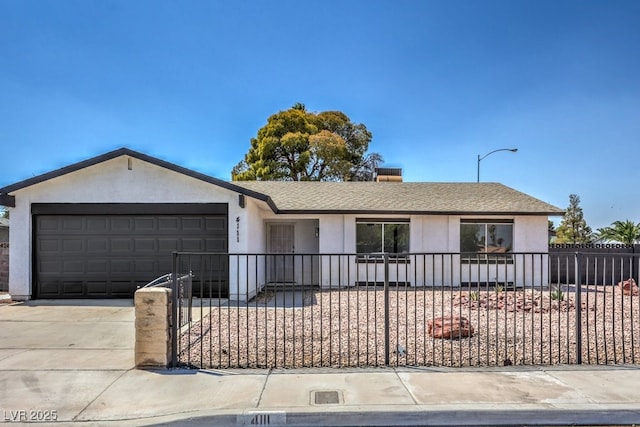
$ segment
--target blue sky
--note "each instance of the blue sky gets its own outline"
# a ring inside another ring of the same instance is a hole
[[[640,222],[640,193],[637,167],[640,145],[640,1],[551,0],[325,1],[0,0],[0,139],[2,160],[0,187],[124,146],[224,179],[248,150],[249,142],[270,115],[301,101],[312,111],[341,110],[357,123],[364,123],[373,134],[370,150],[382,153],[387,166],[402,167],[406,181],[475,182],[478,157],[496,149],[517,147],[518,153],[497,152],[481,161],[481,180],[500,182],[566,209],[569,194],[578,193],[588,223],[594,230],[621,218]]]

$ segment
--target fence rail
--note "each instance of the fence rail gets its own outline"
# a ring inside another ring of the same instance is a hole
[[[387,254],[236,254],[174,253],[174,277],[192,272],[193,298],[174,298],[175,317],[186,309],[190,314],[188,321],[174,328],[174,366],[191,366],[201,368],[270,368],[388,366],[477,366],[638,363],[640,356],[640,301],[633,283],[621,284],[638,271],[638,254],[586,254],[568,253],[520,253],[484,255],[455,253],[391,255]],[[621,266],[616,269],[603,269],[603,262]],[[439,337],[453,334],[453,339]]]

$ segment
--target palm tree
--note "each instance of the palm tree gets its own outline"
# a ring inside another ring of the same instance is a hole
[[[611,226],[598,229],[597,232],[598,237],[604,240],[618,242],[629,245],[632,245],[640,241],[640,223],[637,224],[631,221],[628,220],[624,221],[614,221]]]

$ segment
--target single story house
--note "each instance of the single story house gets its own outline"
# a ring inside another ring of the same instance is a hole
[[[563,210],[498,183],[358,182],[226,182],[126,148],[122,148],[0,189],[0,203],[11,210],[9,289],[15,299],[48,298],[108,298],[131,297],[136,288],[172,270],[172,251],[250,254],[353,254],[340,260],[345,268],[337,269],[318,260],[308,277],[290,276],[291,272],[276,272],[284,277],[245,273],[265,270],[264,260],[252,268],[239,268],[240,262],[230,262],[225,271],[228,297],[250,298],[268,281],[299,282],[330,287],[339,269],[342,284],[358,278],[358,269],[379,269],[379,262],[365,262],[357,255],[385,252],[400,254],[423,253],[546,253],[548,249],[548,216],[563,215]],[[405,271],[405,280],[416,286],[436,285],[427,275],[417,272],[436,267],[424,259]],[[481,278],[464,277],[464,267],[442,279],[440,285],[454,286]],[[460,254],[447,263],[461,263]],[[518,276],[517,271],[510,271],[511,279]],[[538,265],[526,269],[545,270]],[[547,280],[544,273],[535,280]]]

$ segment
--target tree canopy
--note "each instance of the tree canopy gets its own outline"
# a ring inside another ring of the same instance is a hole
[[[624,221],[615,221],[608,227],[601,228],[597,230],[597,236],[604,240],[617,242],[629,245],[632,245],[640,241],[640,223],[637,224],[629,220]]]
[[[256,137],[251,139],[250,147],[244,159],[232,169],[232,180],[281,180],[304,181],[336,181],[373,180],[375,168],[383,161],[379,153],[366,153],[372,136],[364,124],[352,123],[347,115],[338,111],[328,111],[317,113],[309,112],[303,104],[298,103],[289,109],[275,114],[269,117],[266,125],[259,129]]]
[[[574,193],[569,196],[569,206],[566,211],[559,226],[556,231],[556,243],[565,243],[578,244],[591,243],[593,240],[593,233],[591,229],[587,224],[584,218],[583,210],[580,206],[580,197]]]

